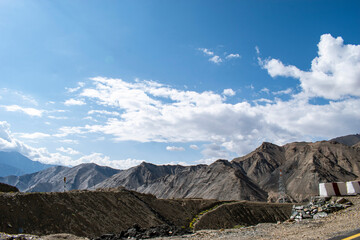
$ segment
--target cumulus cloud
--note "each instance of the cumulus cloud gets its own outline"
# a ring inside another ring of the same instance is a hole
[[[313,59],[311,65],[311,69],[308,71],[299,70],[296,66],[288,65],[284,65],[279,59],[269,59],[261,62],[262,65],[272,77],[280,76],[298,78],[303,91],[310,97],[322,97],[326,99],[338,100],[348,96],[360,96],[360,67],[360,45],[344,44],[343,38],[339,37],[335,38],[329,34],[325,34],[321,36],[318,46],[318,56]]]
[[[230,89],[224,89],[223,91],[223,95],[230,96],[234,96],[236,94],[234,90]]]
[[[191,147],[190,148],[194,150],[199,150],[199,147],[197,145],[193,144],[189,146]]]
[[[69,99],[65,101],[64,104],[64,105],[68,106],[72,106],[77,105],[79,106],[87,104],[82,100],[76,99]]]
[[[47,138],[51,136],[52,135],[44,133],[38,132],[34,132],[36,133],[22,133],[18,136],[20,136],[20,138],[29,139],[35,139],[33,140]]]
[[[289,94],[292,93],[292,89],[290,88],[284,90],[273,92],[271,92],[275,95]]]
[[[68,147],[68,148],[61,147],[56,149],[58,151],[72,155],[76,155],[81,153],[80,152]]]
[[[204,146],[204,150],[201,151],[201,152],[205,158],[212,158],[216,160],[217,159],[228,159],[229,157],[229,153],[226,149],[221,146],[214,143],[212,143]]]
[[[94,114],[105,115],[120,116],[120,113],[115,111],[109,112],[111,111],[101,110],[92,110],[88,111],[88,114],[90,115]]]
[[[216,55],[214,56],[210,58],[209,57],[209,61],[215,63],[215,64],[219,64],[224,61],[218,56]]]
[[[22,112],[32,117],[41,117],[44,111],[45,110],[41,110],[33,108],[29,108],[23,107],[16,105],[4,105],[0,106],[3,107],[6,111],[13,112]]]
[[[144,160],[131,159],[117,160],[113,160],[109,157],[104,155],[100,153],[93,153],[86,155],[84,155],[79,158],[73,158],[69,156],[64,155],[58,152],[65,153],[71,155],[76,155],[81,153],[71,148],[67,148],[61,147],[57,149],[58,153],[51,153],[45,148],[35,148],[28,145],[16,139],[13,135],[10,130],[10,125],[4,121],[0,121],[0,151],[16,151],[33,160],[49,164],[57,164],[69,166],[73,166],[84,163],[95,163],[99,165],[104,165],[120,169],[124,169],[132,167],[140,164]]]
[[[171,146],[167,146],[166,149],[168,151],[184,151],[186,150],[182,147]]]
[[[237,54],[230,53],[232,54],[229,54],[224,58],[228,59],[241,58],[240,54],[235,53]]]
[[[210,56],[214,55],[214,52],[206,48],[198,48],[198,50],[202,52],[206,55]]]
[[[85,83],[83,82],[79,82],[77,87],[73,88],[66,88],[66,89],[69,93],[73,93],[76,92],[84,86],[85,86]]]
[[[262,92],[269,94],[270,92],[271,91],[267,88],[263,88],[259,91]]]

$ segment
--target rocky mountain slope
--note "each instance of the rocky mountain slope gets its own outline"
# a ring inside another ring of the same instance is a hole
[[[210,165],[182,166],[173,166],[169,165],[163,166],[158,166],[147,163],[143,163],[136,167],[121,172],[99,184],[95,187],[110,187],[123,186],[128,189],[134,190],[143,193],[149,193],[161,198],[197,198],[227,200],[248,200],[265,201],[267,197],[267,193],[261,189],[239,168],[235,165],[225,160],[219,160]]]
[[[33,161],[28,158],[17,152],[4,152],[0,151],[0,177],[14,175],[18,176],[31,173],[37,172],[53,166],[55,165],[49,165],[45,164],[35,161]]]
[[[351,134],[353,135],[348,135],[335,138],[330,140],[330,141],[334,141],[340,143],[341,143],[348,146],[352,146],[360,142],[360,134]]]
[[[318,194],[318,186],[319,182],[329,182],[346,181],[358,179],[360,175],[360,153],[359,149],[335,142],[323,141],[314,143],[298,142],[287,144],[281,147],[270,143],[264,143],[254,151],[248,155],[232,160],[242,167],[249,178],[258,183],[261,188],[268,192],[278,192],[279,172],[281,168],[284,182],[286,188],[286,192],[290,197],[300,201],[305,199],[312,195]]]
[[[0,177],[0,182],[6,183],[17,187],[20,191],[31,192],[59,192],[64,191],[64,177],[66,177],[66,190],[81,189],[91,189],[97,184],[112,176],[120,171],[112,168],[100,166],[90,163],[88,164],[82,164],[72,168],[60,166],[52,167],[39,172],[34,173],[21,176],[16,176]]]

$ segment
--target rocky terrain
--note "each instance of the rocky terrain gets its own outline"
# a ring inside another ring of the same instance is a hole
[[[237,158],[232,161],[238,163],[244,170],[249,178],[258,183],[261,188],[268,192],[278,192],[279,171],[282,170],[283,178],[286,189],[286,193],[292,198],[298,201],[306,200],[311,196],[318,195],[318,184],[321,182],[332,182],[356,180],[360,175],[360,153],[359,149],[335,142],[331,141],[322,141],[314,143],[297,142],[279,146],[269,143],[264,143],[253,152],[243,157]]]

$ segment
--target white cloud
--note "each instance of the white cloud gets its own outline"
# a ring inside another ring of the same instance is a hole
[[[219,145],[214,143],[210,143],[212,144],[206,144],[204,150],[201,151],[202,154],[205,158],[210,159],[228,159],[229,157],[229,153],[226,149]]]
[[[234,90],[230,89],[224,89],[223,91],[223,95],[230,96],[234,96],[236,94]]]
[[[260,50],[258,46],[255,46],[255,50],[258,56],[260,54]]]
[[[275,95],[289,94],[292,93],[292,89],[290,88],[287,89],[275,92],[272,93]]]
[[[269,94],[270,90],[267,88],[263,88],[259,91],[262,92],[264,92],[268,94]]]
[[[258,103],[273,103],[273,101],[269,99],[264,98],[260,98],[260,99],[253,100],[253,102],[257,104]]]
[[[355,45],[345,44],[341,37],[334,38],[329,34],[325,34],[321,36],[318,46],[318,56],[312,60],[310,71],[303,71],[292,65],[285,66],[280,60],[273,59],[261,61],[262,65],[272,77],[280,76],[298,78],[302,88],[305,94],[309,97],[322,97],[328,99],[338,100],[348,96],[360,96],[360,45]]]
[[[88,111],[88,114],[91,115],[93,114],[106,115],[118,116],[122,115],[118,112],[112,111],[112,112],[104,110],[92,110]]]
[[[215,63],[215,64],[219,64],[224,61],[219,57],[220,56],[215,55],[209,59],[209,61]]]
[[[79,144],[79,141],[78,140],[70,139],[62,139],[58,141],[61,142],[68,144]]]
[[[239,155],[244,154],[257,147],[263,141],[269,141],[280,144],[295,140],[311,140],[311,137],[329,138],[359,131],[356,122],[360,122],[360,113],[355,109],[360,109],[360,99],[346,99],[325,105],[316,106],[309,103],[307,98],[301,98],[301,94],[293,95],[291,99],[287,101],[264,99],[255,100],[256,104],[262,102],[267,105],[252,105],[246,101],[233,104],[226,103],[226,98],[212,92],[199,92],[178,90],[158,83],[137,80],[134,84],[118,79],[110,79],[98,77],[93,79],[94,85],[83,90],[80,95],[96,101],[99,106],[110,107],[122,114],[116,118],[108,118],[106,122],[93,125],[87,125],[82,127],[62,129],[63,135],[74,134],[82,134],[86,132],[102,133],[111,135],[118,141],[126,141],[131,140],[141,142],[211,142]],[[207,150],[202,153],[219,157],[215,152]],[[317,116],[314,120],[312,116]]]
[[[63,120],[68,119],[68,117],[62,116],[54,116],[50,115],[49,117],[48,115],[48,118],[53,119],[59,120]]]
[[[99,165],[105,166],[109,166],[118,169],[127,169],[134,166],[141,164],[143,160],[132,159],[130,158],[122,160],[112,160],[107,156],[106,156],[101,153],[91,153],[93,154],[86,155],[72,162],[74,167],[74,165],[78,165],[84,163],[95,163]]]
[[[84,128],[85,127],[75,127],[63,126],[65,127],[61,127],[58,131],[60,132],[58,133],[53,135],[53,136],[58,137],[65,137],[69,135],[78,134],[83,134],[85,133]]]
[[[198,50],[203,52],[205,54],[209,56],[215,55],[213,54],[215,53],[209,50],[210,49],[203,48],[198,48]]]
[[[34,132],[36,133],[23,133],[19,134],[20,138],[29,139],[34,139],[34,140],[38,139],[47,138],[51,136],[51,135],[44,133],[38,132]]]
[[[199,150],[199,147],[197,145],[193,144],[194,145],[190,145],[190,148],[194,150]]]
[[[73,99],[69,99],[65,101],[64,104],[64,105],[69,106],[77,105],[79,106],[87,104],[82,100]]]
[[[75,159],[69,156],[62,155],[61,153],[51,153],[45,148],[34,148],[14,138],[10,130],[10,125],[4,121],[0,121],[0,151],[16,151],[33,160],[49,164],[57,164],[69,166],[74,166],[83,163],[96,163],[96,164],[108,166],[120,169],[124,169],[132,167],[140,164],[143,160],[132,159],[118,160],[112,160],[107,156],[100,153],[92,153],[88,155],[85,155],[79,158]],[[80,153],[70,148],[65,148],[61,147],[56,150],[72,155]]]
[[[32,117],[41,117],[44,110],[41,110],[33,108],[27,108],[16,105],[2,105],[1,107],[5,108],[6,111],[13,112],[22,112]]]
[[[73,93],[78,91],[80,89],[85,86],[85,83],[83,82],[78,82],[78,86],[74,88],[66,88],[66,89],[69,93]]]
[[[167,146],[166,149],[168,151],[184,151],[186,150],[182,147],[171,146]]]
[[[72,155],[76,155],[81,153],[80,152],[68,147],[68,148],[61,147],[56,149],[58,151]]]
[[[233,53],[229,54],[224,58],[228,59],[241,58],[241,56],[240,55],[236,53],[237,54],[231,54]]]

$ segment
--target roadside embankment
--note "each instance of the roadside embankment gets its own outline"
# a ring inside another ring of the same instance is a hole
[[[206,213],[201,217],[198,220],[194,225],[194,230],[209,229],[223,229],[246,226],[255,225],[259,223],[275,223],[278,221],[285,221],[290,217],[292,209],[292,204],[281,204],[269,203],[251,202],[243,201],[241,202],[236,202],[222,205],[217,208]]]

